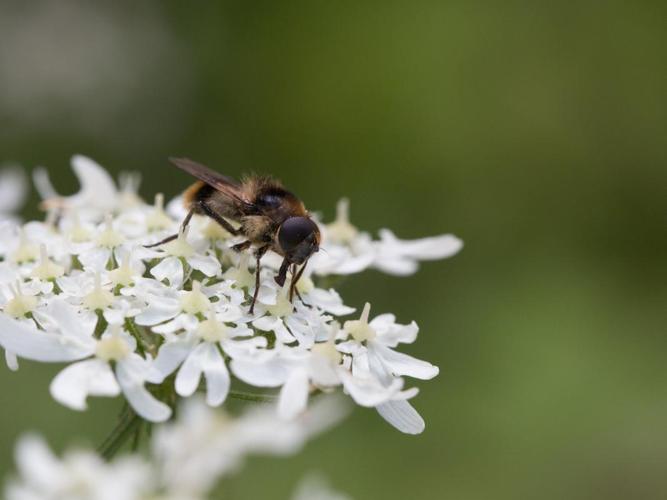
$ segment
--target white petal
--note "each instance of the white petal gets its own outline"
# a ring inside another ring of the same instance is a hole
[[[273,331],[282,321],[282,319],[271,316],[264,316],[257,319],[252,322],[253,326],[260,330],[265,331]]]
[[[463,246],[463,242],[456,236],[449,234],[411,240],[399,240],[389,229],[381,229],[379,233],[383,244],[396,248],[403,255],[409,256],[421,260],[435,260],[442,259],[453,256],[461,250]]]
[[[128,402],[137,413],[143,418],[152,422],[162,422],[167,420],[171,415],[171,409],[165,404],[155,398],[144,386],[144,381],[138,368],[137,363],[130,364],[126,359],[117,363],[116,370],[117,379]]]
[[[185,218],[187,214],[187,210],[184,203],[182,195],[178,195],[180,196],[175,197],[168,202],[166,208],[166,212],[173,218],[177,220],[181,220]]]
[[[301,368],[293,369],[281,390],[278,405],[278,413],[281,418],[287,419],[291,419],[302,413],[306,409],[308,397],[309,384],[307,370]]]
[[[70,365],[57,374],[50,386],[50,391],[53,398],[60,403],[75,410],[83,410],[87,409],[86,400],[87,396],[105,396],[112,397],[120,394],[120,388],[108,363],[98,359],[91,359]]]
[[[351,500],[351,498],[347,495],[334,490],[323,479],[316,475],[308,475],[299,482],[295,491],[292,495],[291,500]]]
[[[352,253],[349,248],[337,245],[326,246],[326,243],[322,251],[313,256],[309,261],[309,265],[315,274],[320,275],[327,275],[331,274],[342,275],[356,274],[364,270],[370,266],[375,258],[375,252],[372,247],[367,248],[370,251],[354,254]]]
[[[53,454],[44,440],[41,436],[30,434],[19,439],[16,450],[16,460],[18,469],[22,477],[27,479],[27,482],[35,486],[39,489],[48,491],[54,484],[58,484],[64,471],[60,460]]]
[[[262,349],[266,348],[268,342],[266,338],[259,336],[244,340],[225,340],[221,342],[221,345],[225,354],[232,358],[252,358]]]
[[[295,338],[300,346],[307,349],[311,348],[314,343],[318,333],[328,336],[328,331],[321,332],[324,328],[318,330],[317,325],[311,323],[303,315],[297,314],[293,314],[286,317],[277,327],[276,333],[280,332],[282,327],[286,330],[279,338],[277,334],[277,339],[284,343],[291,343]]]
[[[364,253],[356,255],[352,255],[336,265],[335,269],[333,271],[335,274],[346,275],[358,273],[368,268],[372,263],[375,257],[373,253]]]
[[[74,338],[79,341],[94,344],[92,337],[99,318],[93,313],[88,314],[78,312],[77,308],[61,299],[53,299],[41,313],[35,313],[47,317],[53,324],[58,332],[62,333],[65,336]]]
[[[175,257],[167,257],[150,270],[150,274],[155,277],[159,281],[168,280],[171,286],[180,287],[183,281],[183,267],[180,260]]]
[[[421,260],[434,260],[449,257],[457,253],[462,247],[462,241],[453,235],[444,235],[414,240],[398,240],[393,233],[387,229],[380,230],[381,241],[373,243],[378,254],[372,266],[390,274],[405,275],[414,273],[418,267],[417,262]]]
[[[309,360],[309,373],[313,384],[319,387],[331,387],[341,384],[337,369],[339,367],[327,356],[312,354]]]
[[[224,360],[217,347],[213,344],[207,342],[206,347],[206,356],[203,361],[203,369],[206,380],[206,400],[209,405],[214,406],[219,406],[224,402],[228,394],[230,386],[230,376],[225,364]]]
[[[11,371],[17,371],[19,368],[18,360],[15,354],[11,352],[6,350],[5,353],[5,357],[6,363],[8,367]]]
[[[111,250],[108,248],[96,246],[90,250],[82,253],[78,256],[79,260],[86,271],[92,271],[101,272],[105,270],[110,257],[111,257]]]
[[[376,406],[376,410],[385,420],[401,432],[408,434],[421,434],[425,428],[425,423],[423,419],[410,403],[404,400],[393,400]]]
[[[388,370],[391,373],[396,376],[408,376],[424,380],[428,380],[433,378],[438,375],[439,371],[438,367],[430,363],[413,357],[403,353],[397,352],[375,341],[370,341],[368,346],[369,354],[376,356]]]
[[[257,298],[258,302],[262,304],[269,305],[277,305],[277,285],[272,281],[263,280],[263,281],[260,285],[260,289]],[[253,288],[254,291],[254,285]]]
[[[382,256],[375,259],[373,266],[379,270],[385,273],[396,276],[408,276],[414,274],[419,268],[417,261],[405,256]]]
[[[11,168],[6,168],[0,171],[0,213],[5,214],[15,212],[20,209],[24,202],[27,191],[27,182],[25,173],[22,168],[15,167]]]
[[[184,397],[191,396],[196,390],[199,384],[201,376],[203,372],[203,365],[206,354],[205,344],[199,344],[188,356],[183,363],[177,374],[175,382],[175,389],[178,394]]]
[[[102,210],[113,210],[117,201],[117,192],[114,181],[106,170],[90,158],[80,155],[74,155],[71,161],[72,167],[81,185],[81,190],[75,195],[68,198],[75,204],[87,205]]]
[[[32,173],[33,182],[37,191],[42,199],[46,200],[58,197],[58,195],[51,182],[49,177],[48,170],[43,167],[36,167]]]
[[[258,362],[242,359],[231,359],[230,367],[235,376],[247,383],[259,387],[277,387],[283,384],[287,377],[288,373],[283,363],[278,358],[272,358],[263,362]]]
[[[147,381],[158,384],[162,383],[166,377],[173,373],[193,349],[194,345],[192,341],[179,341],[166,342],[161,346],[155,359],[151,364],[147,377]]]
[[[211,277],[215,276],[220,272],[221,268],[220,263],[218,259],[210,255],[204,255],[196,254],[186,260],[191,267],[202,272],[205,276]]]
[[[134,318],[137,325],[148,326],[156,325],[173,318],[179,314],[180,310],[180,306],[177,300],[166,298],[160,299],[152,300],[148,307]]]
[[[377,332],[379,338],[383,344],[391,347],[395,347],[400,343],[412,343],[416,340],[419,329],[417,325],[414,321],[407,325],[404,325],[395,323],[395,316],[392,314],[383,314],[376,317],[370,322],[370,326]]]
[[[309,292],[305,301],[325,311],[338,316],[342,316],[350,314],[354,312],[355,308],[345,306],[339,294],[333,289],[326,290],[315,288]]]
[[[344,369],[340,369],[339,374],[345,389],[356,403],[362,406],[369,407],[374,407],[382,403],[389,401],[401,388],[403,383],[402,379],[394,379],[388,387],[383,386],[380,382],[369,374],[359,375],[354,376]]]
[[[264,316],[252,322],[253,326],[263,331],[273,331],[276,335],[276,340],[284,344],[289,344],[295,341],[296,339],[286,327],[282,318],[277,318],[273,316]]]
[[[91,355],[94,351],[94,345],[85,345],[70,338],[59,334],[48,333],[38,330],[36,326],[32,327],[28,324],[19,322],[0,313],[0,344],[6,349],[21,357],[37,361],[48,362],[64,362],[78,360]]]

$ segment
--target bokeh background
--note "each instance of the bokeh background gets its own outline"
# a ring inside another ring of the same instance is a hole
[[[233,176],[253,170],[277,175],[312,207],[331,219],[337,198],[350,197],[354,224],[372,231],[388,226],[405,238],[452,232],[465,240],[464,252],[450,260],[425,264],[416,276],[402,280],[371,272],[348,280],[340,290],[348,303],[357,306],[370,299],[375,312],[393,311],[404,323],[416,318],[422,328],[419,340],[409,351],[442,367],[440,377],[423,384],[415,403],[428,423],[424,435],[402,436],[371,411],[357,410],[345,424],[310,445],[297,459],[257,459],[219,490],[219,499],[286,498],[301,475],[317,470],[357,499],[667,499],[667,268],[665,261],[667,246],[667,39],[665,2],[357,2],[19,2],[0,2],[0,158],[28,167],[48,166],[61,193],[77,189],[68,164],[72,153],[88,154],[115,173],[133,169],[143,173],[142,193],[176,195],[190,180],[165,162],[169,155],[190,156]],[[24,362],[18,374],[0,367],[0,473],[11,473],[13,441],[26,429],[41,431],[59,450],[69,441],[97,444],[113,425],[121,402],[95,400],[87,414],[65,410],[48,397],[48,383],[57,369]],[[23,215],[39,216],[32,204]]]

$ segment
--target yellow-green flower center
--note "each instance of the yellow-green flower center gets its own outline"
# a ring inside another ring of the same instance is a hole
[[[207,319],[199,323],[197,329],[197,333],[202,340],[209,342],[219,342],[228,338],[229,327],[217,320],[213,311],[211,309]]]
[[[241,258],[238,267],[232,267],[227,270],[224,275],[225,279],[235,280],[237,288],[242,288],[249,289],[254,284],[255,280],[254,275],[248,271],[248,255],[244,254]]]
[[[277,292],[277,300],[276,304],[267,307],[268,312],[273,316],[278,317],[284,317],[292,313],[294,306],[289,300],[287,296],[285,291],[287,287],[285,287]]]
[[[10,316],[18,319],[33,311],[36,307],[38,302],[36,297],[28,295],[24,295],[21,290],[20,282],[16,282],[16,288],[9,286],[14,296],[6,304],[3,310],[4,313]]]
[[[201,292],[201,285],[199,281],[194,281],[192,285],[192,290],[183,294],[181,298],[181,308],[183,312],[190,314],[204,314],[210,309],[211,304],[207,296]]]
[[[118,361],[124,359],[130,352],[130,347],[124,339],[117,335],[112,335],[99,340],[96,346],[96,356],[105,361]]]

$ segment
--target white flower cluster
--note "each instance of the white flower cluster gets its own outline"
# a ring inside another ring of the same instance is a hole
[[[69,451],[61,459],[53,454],[43,439],[35,435],[24,436],[19,442],[15,453],[19,474],[6,485],[4,498],[8,500],[140,500],[150,498],[165,500],[198,500],[207,498],[215,484],[239,468],[246,456],[255,454],[285,456],[297,453],[311,437],[326,430],[340,419],[345,412],[341,407],[341,402],[325,399],[314,404],[309,411],[290,421],[276,421],[272,408],[258,408],[234,419],[219,411],[213,411],[200,399],[194,398],[182,407],[177,421],[159,428],[152,438],[150,451],[146,457],[135,454],[122,456],[106,463],[98,454],[88,450]],[[346,496],[340,496],[308,481],[298,488],[293,499],[347,500]]]
[[[281,260],[268,254],[262,264],[261,283],[254,315],[247,310],[256,283],[247,256],[229,248],[239,241],[210,219],[196,216],[176,240],[157,248],[144,247],[178,231],[184,212],[177,201],[165,208],[161,194],[151,206],[139,199],[137,176],[124,176],[119,189],[106,171],[87,157],[73,157],[73,168],[81,183],[81,191],[69,197],[58,196],[44,171],[36,171],[35,180],[49,214],[44,222],[34,221],[21,225],[7,221],[0,226],[0,340],[10,369],[18,369],[18,357],[44,362],[69,363],[52,381],[50,392],[58,402],[77,410],[85,409],[87,396],[116,396],[122,393],[137,414],[153,423],[169,420],[175,397],[188,397],[201,390],[210,406],[220,406],[230,393],[232,377],[258,388],[279,388],[277,411],[281,419],[293,419],[306,411],[310,394],[341,388],[360,406],[376,408],[380,415],[404,433],[420,433],[425,423],[408,401],[417,394],[417,388],[406,388],[404,376],[427,380],[439,374],[436,366],[396,351],[399,344],[415,342],[418,331],[416,323],[399,324],[391,313],[371,318],[369,303],[356,319],[338,319],[353,313],[335,290],[321,285],[334,276],[359,272],[370,267],[401,276],[416,271],[420,260],[450,257],[462,247],[461,241],[450,235],[410,241],[398,240],[389,230],[383,230],[379,241],[358,230],[348,221],[347,202],[340,202],[335,222],[321,225],[324,249],[313,257],[297,288],[302,299],[290,303],[287,292],[271,279]]]

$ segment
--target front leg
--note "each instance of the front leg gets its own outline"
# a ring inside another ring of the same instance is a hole
[[[292,274],[292,279],[290,284],[290,288],[289,299],[291,303],[293,301],[293,297],[295,292],[301,301],[303,302],[303,299],[301,297],[297,288],[297,285],[303,274],[307,264],[307,260],[300,269],[296,272],[297,267],[295,263]]]
[[[257,300],[258,295],[260,286],[260,261],[263,256],[271,246],[267,245],[257,249],[255,253],[256,260],[255,281],[255,288],[251,305],[249,311],[250,315],[254,314],[254,307]]]

